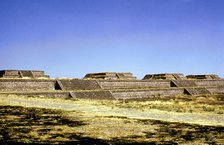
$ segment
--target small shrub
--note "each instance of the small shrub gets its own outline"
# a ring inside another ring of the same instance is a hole
[[[219,111],[219,112],[216,113],[218,114],[224,114],[224,112],[223,111]]]
[[[203,111],[206,111],[210,112],[215,111],[215,109],[211,107],[207,106],[203,106],[202,109],[203,107]]]
[[[184,112],[184,110],[180,108],[178,108],[177,107],[176,112]]]
[[[206,142],[209,144],[216,145],[216,139],[213,135],[209,134],[206,134],[205,137]]]
[[[191,109],[187,110],[191,113],[194,111]]]

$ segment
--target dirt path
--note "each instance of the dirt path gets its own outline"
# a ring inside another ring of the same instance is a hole
[[[149,119],[165,121],[172,122],[177,122],[195,124],[205,125],[218,126],[224,126],[224,114],[201,113],[182,113],[162,111],[153,109],[146,111],[142,111],[134,109],[124,108],[112,107],[108,107],[104,105],[95,104],[90,101],[76,101],[59,99],[39,98],[32,98],[13,96],[4,97],[6,96],[0,96],[0,105],[11,105],[29,107],[35,107],[53,109],[60,109],[70,111],[78,111],[82,112],[86,115],[91,116],[119,116],[137,119]]]

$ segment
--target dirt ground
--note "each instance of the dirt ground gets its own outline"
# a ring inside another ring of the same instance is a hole
[[[120,101],[90,100],[72,100],[19,96],[11,95],[9,96],[0,96],[0,144],[59,144],[220,144],[224,144],[224,108],[222,104],[213,104],[199,103],[195,101],[178,101],[174,100],[168,101],[146,101],[142,102],[136,101],[130,101],[126,102]]]

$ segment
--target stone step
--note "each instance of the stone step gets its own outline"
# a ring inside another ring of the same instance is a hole
[[[67,90],[65,91],[72,90],[88,90],[101,89],[101,88],[98,83],[97,81],[93,80],[86,80],[70,79],[61,79],[56,81],[56,85],[58,85],[58,89],[60,90],[60,89],[64,91]]]
[[[190,80],[172,80],[171,83],[171,87],[193,87],[197,86],[194,81]]]
[[[212,94],[205,88],[185,88],[184,91],[185,94],[192,95],[197,95],[208,94]]]
[[[32,71],[19,71],[19,73],[21,76],[22,77],[26,77],[33,78],[33,76]]]
[[[113,80],[117,80],[121,79],[126,80],[124,79],[131,80],[135,80],[136,78],[132,76],[132,73],[122,73],[108,72],[104,72],[102,73],[90,73],[85,75],[84,79],[98,79]]]

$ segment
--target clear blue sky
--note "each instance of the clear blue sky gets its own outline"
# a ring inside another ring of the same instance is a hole
[[[213,73],[224,77],[224,0],[0,0],[0,69],[25,69],[44,70],[53,77],[83,77],[86,73],[93,72],[111,71],[116,72],[131,72],[140,79],[146,74],[155,73],[173,73],[196,74]]]

